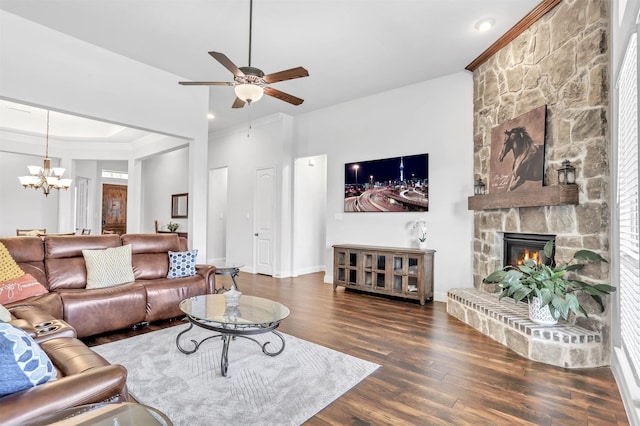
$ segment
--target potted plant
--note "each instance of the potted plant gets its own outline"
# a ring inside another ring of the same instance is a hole
[[[533,259],[526,259],[523,265],[515,266],[508,266],[503,269],[495,271],[483,280],[488,283],[497,283],[501,290],[499,298],[512,297],[516,303],[526,298],[529,303],[530,318],[535,322],[546,324],[556,322],[560,317],[567,320],[571,312],[578,315],[581,311],[585,316],[589,316],[576,295],[581,292],[590,296],[600,307],[604,311],[602,296],[614,292],[615,288],[607,284],[589,284],[571,277],[569,273],[582,269],[587,264],[572,261],[584,261],[607,262],[603,257],[589,250],[578,250],[569,263],[550,266],[538,263]],[[547,307],[552,319],[542,319],[540,314],[532,311],[538,304],[543,311]],[[544,252],[548,259],[552,257],[553,241],[548,241],[544,247]]]
[[[417,230],[417,237],[419,248],[424,251],[427,247],[426,239],[427,237],[426,219],[420,218],[410,222],[410,224],[413,230]]]
[[[167,229],[171,232],[176,232],[177,228],[178,230],[179,225],[178,223],[170,222],[167,225]]]

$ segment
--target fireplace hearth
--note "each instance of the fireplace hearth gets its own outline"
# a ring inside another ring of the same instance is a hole
[[[547,258],[544,252],[544,247],[547,242],[551,240],[555,242],[555,235],[515,233],[504,233],[503,238],[504,253],[503,262],[504,266],[510,265],[515,266],[522,265],[526,259],[534,259],[539,264],[554,265],[555,243],[551,258]]]

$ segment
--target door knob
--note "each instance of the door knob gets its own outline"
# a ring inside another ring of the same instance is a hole
[[[256,237],[260,235],[257,233],[255,233],[254,236],[256,236]]]

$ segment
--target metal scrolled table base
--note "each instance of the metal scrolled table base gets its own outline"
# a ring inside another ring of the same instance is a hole
[[[281,333],[274,330],[279,326],[279,322],[274,324],[267,324],[261,327],[255,327],[245,328],[239,327],[231,328],[221,327],[193,319],[187,316],[190,322],[190,327],[178,334],[176,338],[176,347],[183,353],[187,355],[195,353],[204,342],[210,339],[220,337],[223,342],[220,370],[223,377],[227,377],[228,367],[228,354],[230,341],[238,337],[250,340],[259,345],[265,355],[273,357],[278,355],[284,351],[285,347],[285,340]],[[180,344],[180,339],[182,335],[190,331],[193,327],[195,322],[200,327],[220,333],[215,335],[209,336],[199,341],[190,338],[190,340],[195,347],[191,350],[183,348]],[[270,332],[279,338],[282,344],[281,348],[278,351],[272,352],[268,350],[267,346],[271,344],[271,340],[264,343],[248,336],[267,333]]]

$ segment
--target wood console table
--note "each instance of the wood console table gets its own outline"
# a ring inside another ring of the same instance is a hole
[[[186,232],[177,232],[179,231],[174,232],[170,231],[158,230],[157,233],[163,233],[176,234],[180,237],[185,237],[183,238],[188,239],[188,233]]]
[[[433,300],[433,281],[434,259],[435,250],[421,250],[414,248],[385,247],[356,245],[333,245],[334,251],[334,267],[333,282],[334,290],[339,286],[368,292],[418,300],[423,306],[426,300]]]

